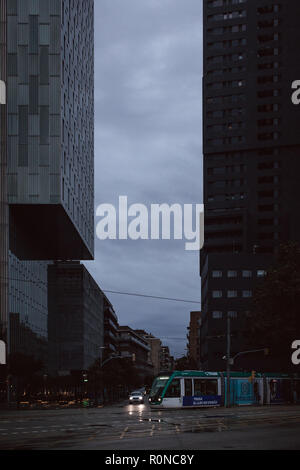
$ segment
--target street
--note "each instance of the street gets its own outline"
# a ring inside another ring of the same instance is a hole
[[[51,450],[64,449],[73,450],[77,449],[112,450],[155,450],[244,449],[300,449],[300,406],[245,407],[226,409],[222,408],[151,411],[148,405],[130,405],[126,402],[101,408],[41,410],[0,411],[0,450]]]

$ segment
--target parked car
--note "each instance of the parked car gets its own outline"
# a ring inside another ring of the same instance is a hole
[[[144,403],[144,396],[142,392],[139,391],[135,391],[131,393],[129,397],[129,403],[131,404],[135,403],[142,404]]]

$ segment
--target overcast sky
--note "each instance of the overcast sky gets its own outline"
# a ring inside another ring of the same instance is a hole
[[[128,195],[128,204],[142,203],[150,207],[154,203],[202,203],[202,89],[202,0],[95,0],[95,206],[106,202],[117,206],[119,195]],[[144,329],[158,337],[168,346],[175,358],[185,354],[187,329],[190,310],[200,310],[199,252],[185,252],[184,241],[149,241],[112,240],[100,241],[96,239],[95,248],[95,261],[85,264],[103,290],[112,290],[186,299],[199,301],[199,305],[111,294],[107,294],[115,309],[121,325]]]

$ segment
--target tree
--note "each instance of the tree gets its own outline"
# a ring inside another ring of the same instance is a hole
[[[292,341],[300,338],[300,246],[294,243],[290,243],[281,246],[277,260],[273,267],[269,269],[264,279],[257,287],[254,293],[253,306],[251,313],[251,325],[249,331],[249,335],[255,342],[255,346],[268,347],[272,355],[282,359],[286,363],[287,360],[290,365],[291,345]]]
[[[19,400],[21,388],[27,393],[33,393],[35,388],[38,389],[40,384],[42,380],[41,376],[38,375],[44,368],[42,361],[36,359],[32,356],[17,352],[9,355],[8,362],[8,372],[11,377],[15,379],[16,383],[16,388],[17,402],[19,405]]]
[[[128,358],[113,357],[108,362],[104,362],[101,364],[98,358],[89,369],[89,376],[92,382],[92,387],[96,397],[99,392],[101,396],[101,400],[103,400],[103,391],[106,389],[107,394],[111,396],[118,390],[123,393],[126,390],[136,387],[141,386],[142,382],[137,370],[130,357]]]

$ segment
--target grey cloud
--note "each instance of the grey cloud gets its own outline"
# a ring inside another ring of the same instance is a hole
[[[96,162],[95,183],[95,205],[103,203],[117,203],[119,195],[128,195],[128,203],[198,203],[202,201],[202,132],[201,128],[202,36],[202,2],[194,0],[95,0],[95,76],[96,94],[95,151]],[[196,300],[200,299],[199,254],[185,251],[183,242],[168,241],[100,241],[96,239],[96,260],[85,264],[102,288]],[[154,300],[110,294],[109,297],[115,308],[121,324],[127,324],[135,328],[144,328],[163,339],[176,356],[184,353],[190,310],[198,309],[199,305]]]

